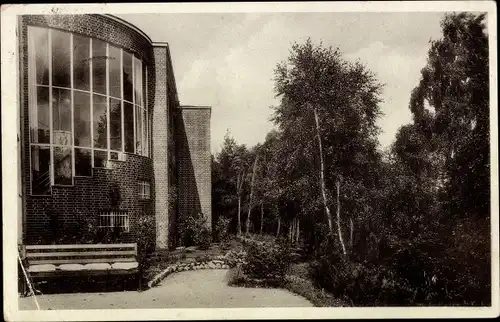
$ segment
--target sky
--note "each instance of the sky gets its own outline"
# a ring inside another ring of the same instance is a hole
[[[303,43],[309,36],[314,43],[339,49],[345,58],[352,61],[360,60],[370,70],[375,73],[379,82],[385,85],[381,97],[383,101],[380,105],[383,115],[378,121],[381,131],[379,138],[381,150],[393,142],[397,128],[412,121],[408,106],[411,90],[417,85],[420,78],[420,71],[425,65],[430,40],[441,38],[440,20],[445,16],[443,12],[360,13],[352,12],[341,13],[337,12],[317,13],[301,12],[296,13],[186,13],[124,14],[116,15],[139,27],[154,41],[164,41],[169,43],[180,102],[183,105],[208,105],[212,107],[211,128],[211,149],[213,153],[219,152],[225,134],[228,130],[238,143],[251,146],[264,141],[266,135],[274,126],[270,119],[272,115],[271,106],[279,104],[274,92],[273,74],[277,63],[287,60],[292,43]]]

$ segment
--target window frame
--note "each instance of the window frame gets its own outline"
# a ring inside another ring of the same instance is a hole
[[[142,181],[138,181],[138,195],[140,200],[150,200],[151,198],[151,185],[149,181],[141,180]]]
[[[123,154],[127,153],[150,157],[150,131],[152,127],[149,123],[148,97],[147,88],[148,81],[147,66],[137,55],[115,44],[85,35],[64,30],[33,25],[28,25],[27,30],[28,35],[27,39],[28,47],[27,53],[28,95],[28,149],[30,172],[30,196],[46,196],[51,195],[53,186],[74,186],[76,177],[90,177],[86,176],[76,175],[76,149],[90,149],[91,167],[91,176],[93,176],[95,150],[101,151],[106,150],[107,154],[106,163],[111,159],[111,153]],[[53,98],[55,89],[68,90],[70,95],[71,139],[68,145],[56,144],[54,134]],[[69,75],[70,81],[69,88],[53,85],[53,31],[69,33]],[[49,161],[50,187],[47,194],[33,194],[32,146],[48,147],[50,156]],[[75,91],[89,94],[90,123],[90,147],[76,145],[75,132]],[[88,70],[88,91],[80,88],[75,88],[75,43],[74,39],[75,35],[88,41],[88,47],[89,51],[87,57],[90,63],[84,67]],[[94,148],[94,109],[93,94],[104,96],[106,100],[107,137],[106,148]],[[106,93],[104,95],[93,91],[93,44],[95,40],[103,41],[106,45],[105,70]],[[33,142],[32,128],[38,131],[38,111],[37,90],[42,87],[48,88],[48,104],[49,132],[48,143]],[[70,149],[71,157],[71,185],[66,185],[55,184],[54,147],[64,147]],[[35,30],[42,30],[47,33],[47,42],[43,48],[47,61],[48,84],[37,84],[37,44],[37,35]],[[110,46],[119,49],[120,63],[120,89],[121,97],[110,96],[109,61]],[[120,101],[120,129],[121,151],[111,149],[110,122],[111,99]],[[125,152],[125,115],[124,111],[126,101],[133,106],[133,121],[134,147],[133,152]],[[132,84],[132,102],[124,99],[124,50],[131,56]],[[136,59],[141,65],[140,75],[135,75]],[[135,96],[136,89],[141,92],[142,99],[138,102]],[[141,151],[137,151],[137,137],[141,139]],[[141,122],[142,133],[137,133],[137,121]],[[136,115],[136,107],[141,111],[140,115]],[[142,88],[135,88],[138,81]],[[140,80],[135,80],[136,76],[140,77]]]

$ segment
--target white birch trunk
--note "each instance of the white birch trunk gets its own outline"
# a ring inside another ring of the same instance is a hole
[[[346,255],[346,250],[342,235],[341,225],[340,214],[340,197],[339,199],[340,184],[339,180],[336,181],[337,193],[337,224],[339,239],[342,249],[344,255]]]
[[[297,232],[295,234],[295,242],[297,243],[299,242],[300,230],[300,221],[297,217]]]
[[[350,247],[352,253],[353,245],[353,221],[351,217],[350,220]]]
[[[323,202],[325,210],[327,217],[329,229],[330,233],[333,233],[333,226],[331,213],[327,201],[326,190],[324,172],[324,161],[322,147],[322,142],[320,134],[319,120],[316,108],[314,108],[314,114],[316,126],[316,130],[319,148],[320,162],[320,183]]]
[[[257,166],[258,160],[259,155],[257,154],[254,162],[253,167],[251,183],[251,187],[250,196],[249,205],[246,222],[246,235],[250,234],[249,233],[250,218],[252,207],[253,209],[253,200],[254,188],[254,184],[256,173]]]
[[[241,198],[242,197],[238,196],[238,219],[237,217],[238,221],[238,235],[241,235],[241,219],[240,215],[241,207]]]
[[[264,214],[263,203],[261,200],[260,207],[261,216],[260,225],[260,235],[264,234],[263,233],[263,224]]]

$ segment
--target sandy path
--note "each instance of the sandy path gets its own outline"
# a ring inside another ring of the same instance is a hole
[[[227,276],[228,270],[197,270],[173,274],[164,279],[159,285],[143,292],[132,291],[97,293],[85,293],[51,294],[37,296],[41,309],[113,309],[128,308],[222,308],[257,307],[312,307],[311,303],[305,299],[288,291],[280,289],[251,288],[231,287],[227,286]],[[19,298],[19,310],[37,309],[32,297]]]

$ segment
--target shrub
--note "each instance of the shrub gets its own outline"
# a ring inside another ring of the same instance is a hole
[[[230,237],[229,232],[231,221],[231,220],[232,219],[221,216],[219,216],[215,225],[214,233],[215,237],[215,239],[219,242],[227,242],[229,238]]]
[[[155,250],[156,242],[156,224],[154,216],[145,214],[145,215],[139,216],[137,224],[137,230],[136,239],[138,251],[139,263],[143,266],[145,263],[145,258]]]
[[[254,278],[271,279],[275,279],[282,280],[291,264],[290,251],[290,245],[281,239],[278,243],[248,243],[246,247],[247,255],[246,262],[243,266],[244,272],[249,276]]]
[[[205,250],[209,248],[212,238],[210,229],[205,217],[200,213],[193,216],[189,216],[183,220],[179,224],[179,230],[181,239],[181,243],[185,246],[190,246],[197,245],[200,249]]]
[[[204,255],[198,255],[195,257],[195,261],[199,263],[202,262],[207,262],[211,260],[212,259],[210,255],[206,254],[202,254]]]
[[[311,274],[317,285],[329,291],[334,296],[349,302],[354,305],[399,305],[408,304],[414,294],[408,284],[402,279],[389,267],[382,265],[369,265],[369,263],[360,263],[340,253],[335,246],[336,240],[329,238],[324,241],[322,250],[317,259],[311,266]]]
[[[231,250],[225,254],[224,257],[224,262],[231,268],[236,266],[239,264],[244,264],[246,261],[246,252],[242,251],[236,252],[238,251]]]
[[[231,286],[237,286],[243,284],[246,280],[244,275],[243,270],[241,265],[237,265],[233,267],[232,267],[228,275],[228,285]]]

